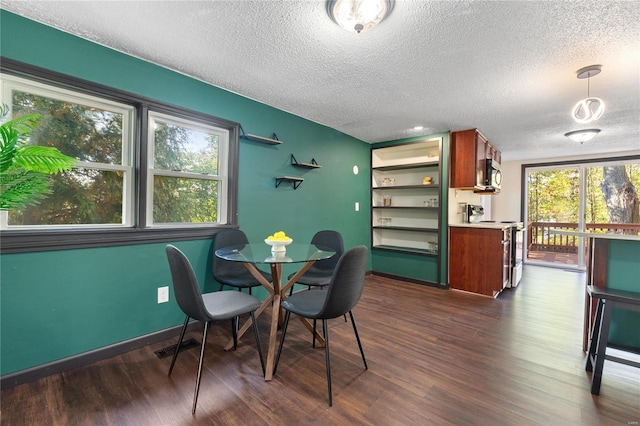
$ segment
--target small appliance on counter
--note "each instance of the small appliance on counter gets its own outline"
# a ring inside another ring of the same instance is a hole
[[[467,206],[466,223],[480,223],[481,219],[484,214],[484,207],[480,205],[476,205],[468,204]]]

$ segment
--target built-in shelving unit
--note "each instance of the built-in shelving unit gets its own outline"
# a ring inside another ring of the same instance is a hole
[[[312,158],[310,162],[299,162],[292,153],[291,156],[291,165],[298,167],[305,168],[321,168],[322,166],[318,164],[314,158]]]
[[[275,133],[273,133],[271,138],[264,137],[256,135],[245,133],[241,125],[240,128],[240,138],[246,139],[261,143],[273,145],[281,144],[283,141],[280,141]]]
[[[431,256],[439,256],[440,238],[440,153],[441,137],[427,140],[373,149],[371,162],[372,172],[372,184],[371,188],[372,204],[371,222],[372,226],[372,246],[374,250],[385,250]]]

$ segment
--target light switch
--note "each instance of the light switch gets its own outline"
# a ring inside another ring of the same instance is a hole
[[[359,202],[355,202],[355,210],[356,212],[359,211]]]

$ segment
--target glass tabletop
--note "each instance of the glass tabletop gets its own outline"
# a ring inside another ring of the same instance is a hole
[[[286,246],[286,251],[281,253],[271,253],[271,246],[264,243],[253,243],[250,244],[227,247],[216,250],[215,255],[225,260],[261,264],[284,263],[300,263],[312,260],[320,260],[327,259],[333,256],[336,252],[328,248],[314,245],[315,244],[293,243]]]

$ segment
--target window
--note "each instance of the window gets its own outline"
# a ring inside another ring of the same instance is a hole
[[[3,75],[3,102],[10,106],[14,117],[30,114],[41,114],[41,119],[37,128],[30,138],[30,144],[55,147],[64,154],[76,158],[77,164],[71,171],[51,176],[51,193],[36,206],[29,206],[22,210],[9,212],[8,225],[17,229],[46,227],[131,226],[133,217],[130,207],[133,203],[132,153],[133,139],[134,107],[47,86],[22,79]]]
[[[221,226],[236,225],[239,124],[194,111],[168,105],[111,88],[3,58],[1,66],[2,101],[11,107],[14,116],[37,113],[42,115],[41,122],[29,141],[34,144],[57,147],[63,153],[77,159],[75,167],[70,171],[52,177],[51,194],[38,205],[11,212],[7,222],[2,223],[2,253],[22,252],[211,238]]]
[[[149,117],[148,159],[149,169],[147,180],[147,225],[178,224],[199,224],[226,223],[226,163],[228,140],[229,136],[227,131],[192,121],[184,120],[151,111]]]
[[[596,160],[585,160],[547,164],[523,164],[525,205],[528,239],[526,250],[528,262],[551,263],[568,267],[584,268],[586,264],[586,239],[582,237],[567,236],[553,233],[557,230],[636,235],[640,235],[640,163],[635,156]]]

